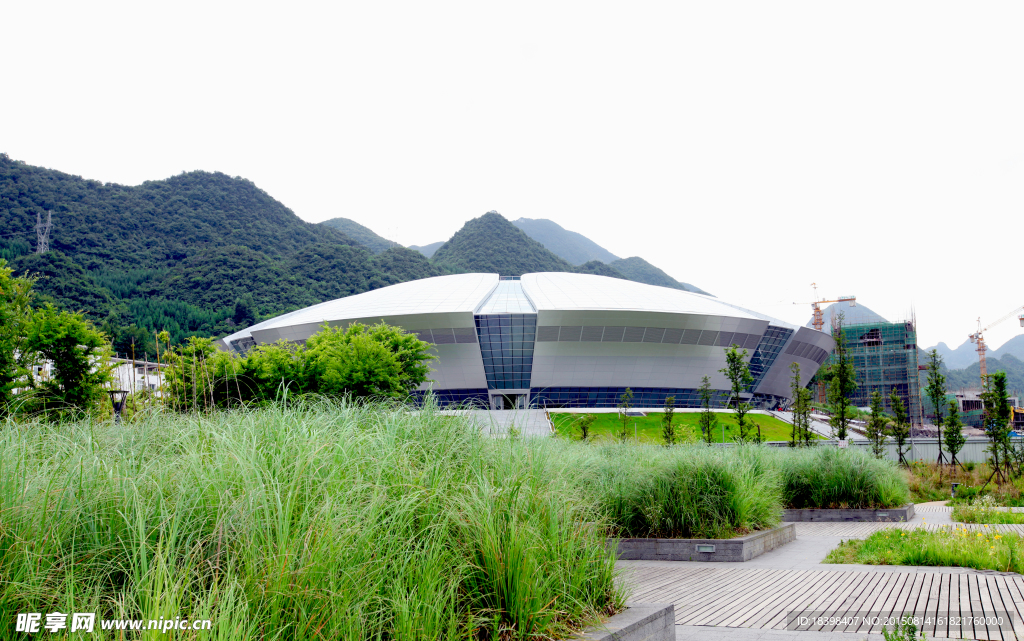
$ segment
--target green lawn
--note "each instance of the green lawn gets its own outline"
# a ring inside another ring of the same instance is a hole
[[[876,532],[864,540],[846,540],[828,554],[823,563],[830,564],[854,563],[858,564],[957,567],[1014,572],[1024,571],[1019,560],[1024,557],[1024,540],[1015,534],[1005,534],[994,531],[969,532],[964,528],[937,532],[929,532],[922,529],[907,531],[892,529]]]
[[[644,417],[628,417],[628,429],[630,434],[634,434],[634,423],[639,440],[662,443],[661,424],[663,413],[650,413]],[[786,441],[790,439],[791,425],[768,415],[756,414],[748,414],[747,418],[760,427],[762,438],[767,441]],[[617,413],[598,413],[591,429],[594,436],[598,438],[612,438],[621,431],[622,423]],[[714,442],[722,442],[722,426],[725,426],[725,442],[733,442],[737,439],[739,432],[734,414],[714,412],[719,424],[714,433]],[[677,433],[695,439],[699,433],[698,421],[699,413],[687,412],[675,414],[674,422],[677,426]],[[579,414],[560,412],[550,412],[557,433],[568,438],[578,438],[578,433],[572,426],[572,422]],[[751,435],[757,435],[755,427]]]

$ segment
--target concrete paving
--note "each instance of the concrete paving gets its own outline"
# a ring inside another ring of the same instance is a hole
[[[467,415],[487,433],[493,436],[503,437],[508,434],[510,426],[514,426],[521,436],[549,436],[554,432],[546,411],[537,409],[519,409],[517,410],[454,410],[442,413],[460,414]]]

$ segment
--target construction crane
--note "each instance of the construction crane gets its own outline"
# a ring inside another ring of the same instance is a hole
[[[856,296],[841,296],[833,300],[819,300],[809,303],[812,307],[813,315],[812,325],[818,331],[822,331],[824,326],[823,315],[820,305],[841,302],[850,302],[852,306],[856,306]],[[815,294],[815,299],[817,299],[817,286],[815,282],[810,285],[814,288]],[[806,305],[807,303],[792,303],[796,305]]]
[[[1021,327],[1024,327],[1024,314],[1020,313],[1024,310],[1024,306],[1020,306],[1001,317],[984,328],[981,327],[981,320],[979,316],[978,321],[978,331],[969,335],[970,342],[976,344],[976,350],[979,356],[980,374],[983,386],[987,374],[986,355],[987,347],[985,343],[983,333],[1001,323],[1017,313]]]

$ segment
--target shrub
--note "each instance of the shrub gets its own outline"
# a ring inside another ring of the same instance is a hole
[[[682,446],[668,449],[651,445],[613,444],[593,449],[593,457],[585,464],[584,487],[594,498],[616,534],[626,537],[723,538],[774,526],[779,522],[782,488],[779,474],[766,450],[755,446],[721,449],[702,446]]]
[[[910,495],[906,478],[896,464],[890,461],[876,459],[866,452],[847,448],[816,447],[798,450],[782,450],[777,453],[782,459],[779,464],[784,482],[784,505],[791,508],[882,508],[896,507],[909,503]]]

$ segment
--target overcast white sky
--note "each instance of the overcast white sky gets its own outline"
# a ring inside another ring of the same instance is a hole
[[[310,222],[345,216],[405,245],[445,240],[467,220],[494,208],[507,217],[547,218],[585,235],[621,257],[639,255],[676,277],[737,303],[802,324],[808,316],[813,282],[825,296],[848,294],[891,320],[916,311],[920,343],[959,345],[976,326],[1024,304],[1020,275],[1024,182],[1024,2],[815,2],[515,3],[466,2],[218,3],[7,3],[0,31],[6,52],[0,106],[0,150],[19,160],[107,182],[134,184],[198,168],[246,177]],[[993,348],[1024,331],[1013,317],[986,335]]]

